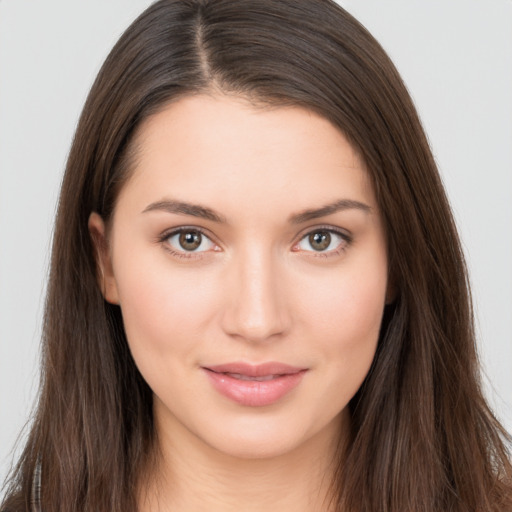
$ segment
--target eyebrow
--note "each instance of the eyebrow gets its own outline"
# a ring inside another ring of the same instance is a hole
[[[355,200],[345,199],[341,199],[316,209],[308,209],[292,215],[289,219],[289,222],[293,224],[298,224],[336,213],[343,210],[356,209],[362,211],[365,213],[370,213],[372,209],[369,205]]]
[[[227,222],[225,218],[211,209],[203,206],[189,203],[177,200],[166,199],[152,203],[145,208],[142,213],[154,211],[162,211],[175,214],[188,215],[208,220],[219,223],[225,223]]]
[[[226,218],[213,210],[207,207],[182,201],[170,199],[166,199],[152,203],[145,208],[142,213],[157,211],[162,211],[173,214],[188,215],[219,223],[226,224],[227,222]],[[292,215],[288,219],[291,224],[299,224],[325,216],[349,209],[356,209],[368,213],[373,209],[367,204],[354,200],[342,199],[315,209],[308,209]]]

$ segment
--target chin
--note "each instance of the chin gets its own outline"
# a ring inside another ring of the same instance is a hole
[[[323,423],[309,423],[306,418],[289,421],[291,418],[276,417],[271,419],[262,415],[258,418],[252,417],[244,418],[231,424],[231,428],[227,428],[225,424],[221,424],[219,429],[213,428],[206,433],[202,439],[210,448],[229,457],[246,460],[253,460],[272,459],[282,457],[293,457],[294,452],[304,454],[304,449],[311,450],[311,454],[317,453],[320,447],[325,448],[327,444],[334,451],[341,433],[344,414],[343,412],[334,418]]]

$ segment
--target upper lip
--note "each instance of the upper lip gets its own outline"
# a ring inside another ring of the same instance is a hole
[[[233,362],[219,365],[202,366],[204,369],[212,371],[216,373],[223,373],[238,374],[250,377],[261,377],[271,375],[286,375],[295,374],[305,370],[305,368],[297,367],[278,362],[268,362],[261,364],[253,364],[242,362]]]

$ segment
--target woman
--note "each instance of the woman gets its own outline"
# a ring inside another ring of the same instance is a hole
[[[452,217],[429,149],[412,103],[393,65],[373,38],[350,16],[330,1],[164,1],[155,3],[126,31],[104,64],[87,100],[70,154],[59,203],[45,320],[43,382],[36,419],[3,508],[10,510],[223,510],[349,510],[360,511],[508,510],[512,507],[511,470],[503,430],[487,407],[480,391],[465,267]]]

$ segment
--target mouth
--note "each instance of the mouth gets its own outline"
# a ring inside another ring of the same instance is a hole
[[[268,381],[272,380],[281,376],[282,375],[268,375],[256,377],[249,376],[244,374],[224,372],[220,372],[229,377],[240,380],[261,382]]]
[[[300,384],[307,369],[292,366],[276,362],[272,362],[255,365],[239,362],[202,367],[209,379],[215,390],[225,397],[241,405],[251,407],[260,407],[272,404],[281,400]]]

